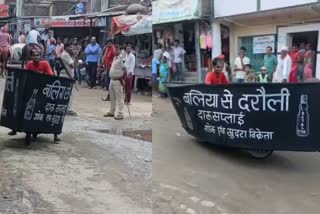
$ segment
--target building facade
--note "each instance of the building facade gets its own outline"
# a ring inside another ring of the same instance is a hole
[[[206,71],[210,70],[211,62],[212,42],[210,43],[212,32],[210,23],[212,12],[212,1],[208,0],[177,0],[167,1],[159,0],[152,2],[152,6],[154,47],[160,44],[165,47],[168,51],[172,51],[174,40],[179,40],[182,46],[186,51],[183,61],[183,67],[185,80],[189,82],[202,82],[204,79]]]
[[[271,46],[276,54],[278,54],[282,46],[287,46],[291,49],[293,45],[301,46],[308,43],[312,45],[312,49],[316,54],[316,58],[314,64],[314,76],[320,79],[320,72],[315,72],[320,70],[320,1],[314,0],[279,0],[275,1],[265,0],[246,0],[246,4],[234,4],[234,0],[224,0],[222,5],[220,1],[214,1],[214,7],[212,21],[211,25],[213,32],[214,47],[212,53],[213,57],[217,56],[222,53],[227,54],[232,65],[235,58],[238,54],[238,50],[242,46],[246,47],[248,51],[247,55],[251,58],[251,63],[257,71],[263,64],[263,57],[266,46]]]

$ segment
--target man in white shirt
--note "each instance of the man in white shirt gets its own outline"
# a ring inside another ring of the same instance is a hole
[[[246,52],[246,48],[245,47],[241,47],[240,50],[239,55],[235,60],[235,64],[234,62],[235,67],[234,69],[236,81],[238,83],[243,83],[245,79],[245,73],[244,69],[245,65],[250,64],[250,60],[246,55],[245,57]]]
[[[136,60],[134,55],[132,52],[132,47],[129,43],[129,45],[127,45],[126,50],[125,65],[127,72],[127,76],[125,80],[125,94],[126,94],[125,98],[125,102],[126,104],[130,104],[131,100],[133,84],[133,78],[135,66]]]
[[[281,54],[279,59],[278,62],[276,70],[273,76],[273,82],[275,83],[279,83],[283,82],[284,83],[288,82],[290,73],[292,68],[292,61],[288,53],[288,47],[282,47],[281,50]]]
[[[18,44],[26,43],[26,38],[22,31],[19,31],[18,43],[20,43]]]
[[[179,40],[175,40],[175,45],[173,49],[173,62],[175,65],[175,80],[179,81],[183,81],[184,77],[182,65],[182,58],[186,53],[186,51],[180,46],[180,42]]]
[[[35,29],[37,28],[33,27],[32,28],[31,32],[30,30],[27,38],[27,44],[35,44],[39,45],[40,43],[40,39],[41,41],[40,33]]]

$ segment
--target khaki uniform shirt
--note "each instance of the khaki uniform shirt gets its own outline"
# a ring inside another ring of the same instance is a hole
[[[123,70],[124,67],[125,69],[125,65],[124,58],[120,55],[121,56],[116,56],[113,61],[110,71],[110,73],[109,74],[111,79],[117,79],[122,77],[124,73]]]
[[[63,52],[60,57],[61,57],[61,58],[63,62],[65,67],[72,78],[74,78],[74,68],[70,67],[70,64],[74,64],[75,62],[74,60],[67,51],[63,51]],[[70,78],[68,74],[67,74],[65,70],[62,70],[60,74],[61,78],[62,77]]]

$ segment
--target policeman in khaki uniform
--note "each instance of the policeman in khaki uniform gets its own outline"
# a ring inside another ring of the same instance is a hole
[[[111,110],[105,115],[103,116],[108,117],[113,117],[117,120],[123,120],[124,97],[124,92],[123,88],[124,84],[124,77],[127,76],[127,73],[124,60],[125,62],[124,56],[121,55],[121,50],[119,46],[116,46],[116,55],[114,59],[109,73],[111,81],[109,87]],[[115,115],[116,109],[116,105],[118,112],[116,116]]]

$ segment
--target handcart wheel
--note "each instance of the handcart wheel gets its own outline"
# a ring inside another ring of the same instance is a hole
[[[25,145],[29,146],[31,143],[31,135],[32,134],[28,133],[26,134]]]
[[[38,136],[38,134],[36,133],[34,133],[32,134],[33,140],[36,140]]]
[[[273,150],[246,150],[253,158],[258,159],[265,159],[269,157],[273,152]]]

